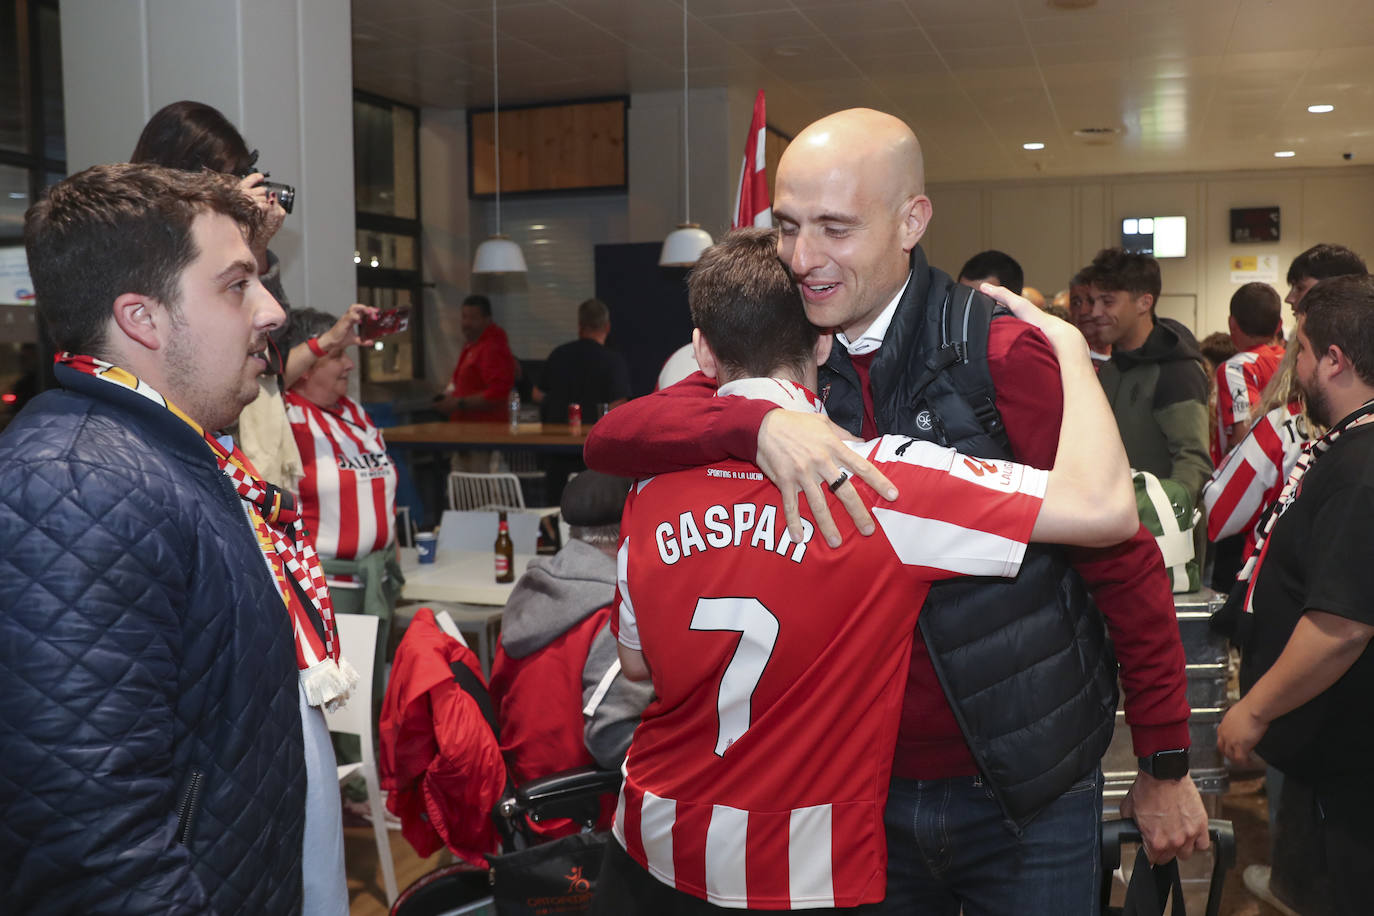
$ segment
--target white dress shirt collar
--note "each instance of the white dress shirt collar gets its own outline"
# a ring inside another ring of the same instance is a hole
[[[836,332],[835,339],[844,346],[851,356],[863,355],[875,351],[881,346],[898,304],[910,282],[911,277],[909,272],[907,280],[880,314],[856,341],[852,341],[841,331]]]

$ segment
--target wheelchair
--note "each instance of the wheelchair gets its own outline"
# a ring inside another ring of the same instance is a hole
[[[507,793],[492,814],[502,841],[502,853],[488,857],[489,868],[463,863],[444,866],[427,873],[401,892],[390,910],[390,916],[485,916],[536,912],[521,902],[526,898],[564,897],[563,913],[575,913],[580,902],[589,903],[608,833],[593,832],[601,812],[601,795],[620,790],[621,772],[581,767],[531,781]],[[537,822],[565,817],[581,825],[583,832],[548,841],[529,828],[529,821]]]

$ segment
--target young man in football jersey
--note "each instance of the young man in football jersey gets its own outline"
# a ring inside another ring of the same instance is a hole
[[[1121,808],[1140,824],[1147,851],[1158,862],[1208,846],[1206,810],[1188,774],[1189,716],[1184,657],[1167,576],[1154,537],[1142,526],[1128,542],[1107,549],[1032,547],[1016,580],[970,579],[939,583],[926,596],[908,674],[888,805],[889,897],[891,912],[1026,911],[1088,916],[1099,911],[1097,857],[1101,824],[1101,761],[1116,722],[1118,677],[1140,771]],[[800,537],[799,494],[804,495],[818,531],[833,546],[841,541],[824,494],[840,467],[885,493],[891,483],[841,440],[894,432],[1048,469],[1053,462],[1063,409],[1055,352],[1039,330],[1024,322],[987,316],[994,303],[975,291],[968,306],[984,323],[951,341],[948,303],[969,295],[927,260],[920,242],[932,216],[919,141],[905,122],[881,112],[855,108],[825,116],[799,133],[778,163],[775,213],[780,225],[779,255],[790,268],[811,322],[837,331],[829,360],[818,372],[827,417],[788,411],[765,399],[717,398],[715,381],[699,373],[658,393],[630,401],[594,426],[583,453],[591,468],[638,477],[735,458],[753,461],[779,488],[790,527]],[[862,533],[875,528],[853,485],[846,483],[835,494]]]
[[[1283,358],[1284,346],[1280,335],[1282,331],[1282,304],[1277,292],[1268,283],[1252,282],[1238,288],[1230,300],[1228,329],[1238,352],[1216,367],[1218,442],[1218,454],[1213,456],[1215,464],[1242,440],[1257,417],[1251,410],[1259,403],[1261,393]]]
[[[611,845],[598,884],[594,913],[706,913],[721,907],[775,910],[847,908],[883,900],[887,871],[883,815],[916,616],[930,583],[959,575],[1015,576],[1030,538],[1091,546],[1116,544],[1138,528],[1127,462],[1080,332],[1003,289],[985,289],[1045,332],[1057,351],[1063,379],[1066,412],[1053,471],[1041,471],[1008,461],[989,461],[900,435],[850,445],[901,489],[896,499],[882,498],[865,484],[858,491],[877,523],[874,537],[845,537],[838,548],[824,544],[807,517],[798,541],[789,534],[780,494],[753,463],[731,460],[642,480],[626,505],[618,564],[618,594],[612,620],[626,677],[652,680],[655,696],[630,744]],[[704,372],[721,383],[717,395],[767,398],[786,410],[824,413],[813,388],[832,341],[808,322],[795,283],[777,256],[773,232],[748,228],[732,233],[702,256],[689,281],[696,357]],[[833,494],[849,477],[837,466],[829,486]],[[837,513],[845,536],[855,533],[846,513]]]

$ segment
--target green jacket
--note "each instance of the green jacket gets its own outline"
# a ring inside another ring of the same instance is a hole
[[[1113,352],[1112,359],[1100,367],[1099,378],[1116,418],[1130,464],[1134,469],[1147,471],[1162,479],[1173,479],[1187,491],[1195,506],[1200,504],[1200,493],[1213,468],[1209,453],[1208,380],[1196,339],[1183,325],[1169,319],[1157,320],[1146,342],[1137,350]]]

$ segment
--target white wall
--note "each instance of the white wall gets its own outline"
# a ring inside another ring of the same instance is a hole
[[[1028,284],[1051,296],[1102,247],[1118,244],[1120,220],[1125,217],[1179,215],[1188,217],[1188,257],[1161,260],[1163,287],[1159,311],[1188,323],[1200,337],[1225,329],[1230,296],[1239,285],[1231,282],[1231,257],[1274,253],[1279,259],[1279,293],[1287,294],[1284,278],[1291,258],[1317,242],[1341,243],[1370,258],[1374,251],[1374,167],[1347,167],[1338,169],[1116,177],[972,184],[931,184],[928,189],[936,214],[923,244],[932,263],[953,274],[971,254],[990,248],[1002,249],[1022,263]],[[1277,205],[1281,210],[1281,242],[1231,245],[1229,209]]]
[[[62,0],[61,23],[67,162],[73,173],[96,163],[126,161],[148,117],[164,105],[184,98],[218,107],[238,128],[275,180],[297,186],[296,207],[271,245],[282,260],[285,291],[293,304],[339,313],[355,298],[352,114],[350,10],[348,0]]]

